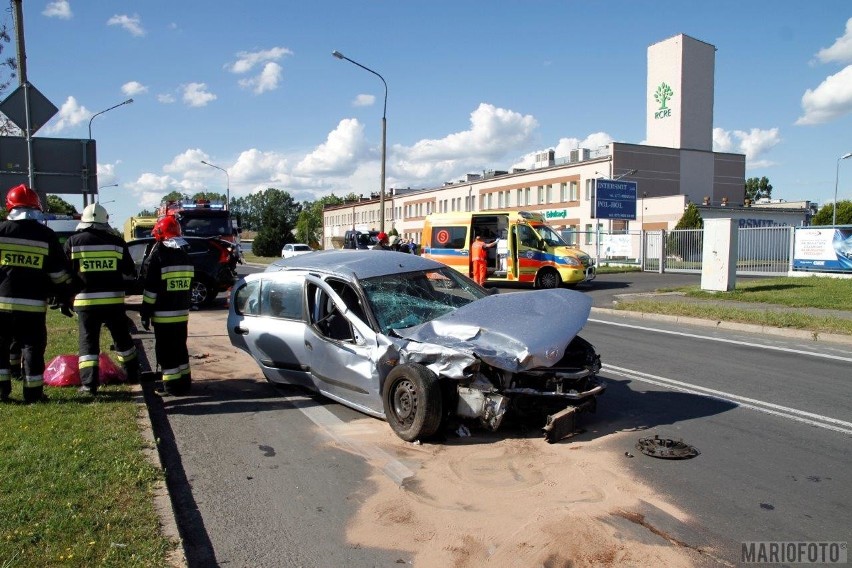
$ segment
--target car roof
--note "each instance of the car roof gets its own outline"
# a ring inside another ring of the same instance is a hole
[[[336,249],[317,251],[311,254],[276,260],[269,265],[268,271],[281,270],[303,270],[316,271],[334,274],[352,279],[368,278],[390,274],[445,268],[444,264],[412,254],[392,251],[374,250],[349,250]]]

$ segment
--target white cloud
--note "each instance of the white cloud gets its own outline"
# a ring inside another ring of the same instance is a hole
[[[65,129],[81,123],[91,118],[93,113],[78,103],[73,96],[69,96],[60,108],[58,113],[51,121],[51,125],[47,128],[47,132],[53,133],[57,133]]]
[[[252,89],[255,94],[260,94],[264,92],[273,90],[277,88],[281,78],[282,72],[282,68],[278,63],[272,62],[267,62],[264,66],[260,74],[253,77],[239,80],[238,82],[241,87]]]
[[[183,86],[183,91],[182,100],[188,105],[194,107],[200,107],[205,106],[210,102],[217,99],[216,95],[207,91],[207,84],[194,82]]]
[[[131,81],[122,85],[121,89],[124,94],[128,96],[135,96],[147,92],[149,88],[136,81]]]
[[[146,33],[144,29],[141,25],[140,17],[137,15],[130,16],[126,15],[114,15],[107,21],[107,25],[118,25],[120,26],[129,32],[134,36],[139,37],[144,36]]]
[[[719,152],[728,153],[733,152],[734,146],[730,132],[718,127],[713,129],[713,147],[714,151]]]
[[[138,207],[145,209],[154,209],[160,205],[162,197],[173,191],[190,194],[203,190],[203,183],[186,180],[179,180],[167,175],[161,175],[150,173],[143,173],[136,181],[125,184],[126,188],[136,196]]]
[[[555,157],[557,160],[569,156],[571,150],[582,148],[594,151],[599,149],[611,143],[613,139],[610,135],[604,132],[598,132],[588,135],[585,139],[573,138],[561,138],[554,149]],[[517,168],[531,168],[535,162],[535,156],[543,151],[543,149],[539,149],[526,154],[511,165],[510,169]]]
[[[336,129],[329,133],[325,142],[303,158],[294,169],[295,173],[304,175],[331,174],[338,174],[351,173],[359,161],[366,157],[368,150],[364,135],[364,126],[355,119],[345,119],[340,121]]]
[[[815,89],[808,89],[802,97],[802,106],[805,113],[796,121],[796,125],[810,125],[828,122],[852,112],[852,64],[837,73],[828,77]]]
[[[231,72],[237,74],[243,74],[253,70],[257,66],[262,66],[261,72],[252,77],[242,79],[237,82],[243,88],[252,89],[255,94],[259,94],[276,89],[279,85],[283,71],[281,65],[275,62],[283,57],[293,53],[288,48],[277,47],[253,52],[237,52],[237,61],[225,66]]]
[[[287,55],[292,55],[292,51],[286,48],[280,47],[276,47],[268,50],[262,50],[254,52],[238,52],[236,61],[230,65],[226,65],[226,69],[234,73],[239,74],[246,73],[252,70],[254,66],[271,61],[276,61]]]
[[[357,107],[361,107],[370,106],[374,104],[376,99],[375,95],[363,94],[358,94],[352,103],[353,106]]]
[[[202,160],[209,161],[209,156],[201,150],[197,149],[188,149],[182,153],[174,157],[170,163],[163,166],[163,171],[167,173],[178,175],[185,175],[189,174],[190,177],[197,177],[196,173],[209,167],[201,163]]]
[[[763,129],[753,128],[749,131],[736,130],[732,131],[726,131],[720,128],[713,128],[713,150],[719,152],[732,152],[745,154],[747,167],[752,168],[766,167],[774,165],[774,162],[760,158],[767,152],[782,141],[779,128]]]
[[[163,93],[165,94],[158,94],[157,97],[158,102],[165,104],[170,104],[175,102],[175,98],[172,94],[168,93]]]
[[[836,39],[835,43],[829,47],[820,50],[817,54],[817,58],[823,63],[833,62],[844,63],[852,62],[852,18],[847,20],[844,35]]]
[[[48,3],[42,14],[47,17],[53,17],[61,19],[71,19],[73,16],[68,0],[57,0]]]
[[[117,183],[116,165],[121,162],[119,161],[114,164],[106,163],[107,164],[99,163],[97,165],[97,174],[98,186],[100,187]],[[119,189],[117,188],[108,188],[104,191],[109,191],[112,189]]]
[[[259,187],[265,183],[267,188],[270,181],[286,181],[288,177],[288,160],[280,154],[273,152],[265,152],[252,148],[241,153],[234,164],[228,170],[232,180],[240,180]]]

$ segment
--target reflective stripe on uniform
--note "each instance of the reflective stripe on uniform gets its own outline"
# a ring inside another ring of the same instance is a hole
[[[99,367],[99,355],[80,355],[78,358],[78,367],[79,369],[95,367]]]
[[[72,260],[83,258],[103,258],[116,257],[120,258],[124,255],[122,247],[110,244],[99,244],[97,245],[76,245],[71,247],[71,256]]]
[[[164,369],[162,373],[162,380],[165,381],[176,380],[184,377],[190,375],[190,367],[188,363],[179,366],[175,368],[168,369]]]
[[[157,296],[157,294],[158,293],[146,290],[143,293],[143,302],[145,303],[152,304],[156,302]]]
[[[194,274],[194,265],[173,265],[171,266],[163,266],[161,269],[161,275],[162,279],[178,277],[192,277]]]
[[[108,292],[85,293],[79,293],[75,298],[74,305],[76,307],[102,305],[123,304],[124,300],[124,291],[106,291]]]
[[[25,377],[25,381],[24,388],[31,388],[40,387],[44,385],[43,379],[43,375],[39,374],[41,375],[29,376]]]
[[[0,297],[0,310],[9,311],[13,311],[32,312],[36,313],[41,312],[46,312],[47,308],[46,300],[37,300],[25,298]]]
[[[125,363],[136,358],[137,356],[137,351],[135,346],[125,351],[119,352],[116,353],[116,356],[120,363]]]

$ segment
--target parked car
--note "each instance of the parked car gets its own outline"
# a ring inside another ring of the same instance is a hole
[[[473,420],[495,431],[507,413],[539,422],[550,443],[574,432],[577,412],[595,410],[596,398],[606,388],[597,378],[601,360],[592,345],[578,336],[590,313],[591,298],[579,292],[563,289],[493,294],[450,267],[415,255],[388,251],[351,251],[337,249],[274,261],[264,272],[247,275],[232,290],[227,326],[231,344],[251,354],[269,382],[303,386],[364,413],[386,420],[399,437],[408,442],[433,436],[443,426]]]
[[[294,243],[290,244],[285,244],[282,249],[281,254],[281,258],[288,258],[299,255],[309,253],[314,251],[308,244]]]
[[[187,243],[187,251],[194,267],[194,277],[191,284],[191,298],[194,306],[208,306],[213,304],[218,294],[231,288],[238,278],[236,267],[238,262],[236,247],[233,243],[218,238],[182,237]],[[156,241],[152,238],[142,238],[128,241],[128,247],[137,269],[140,278],[128,280],[126,292],[130,294],[141,294],[143,289],[142,264]]]

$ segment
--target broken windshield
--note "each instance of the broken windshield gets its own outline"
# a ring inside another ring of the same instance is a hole
[[[450,268],[443,268],[435,270],[388,275],[361,280],[361,285],[382,332],[386,334],[391,330],[411,327],[430,321],[487,295],[483,290]]]

